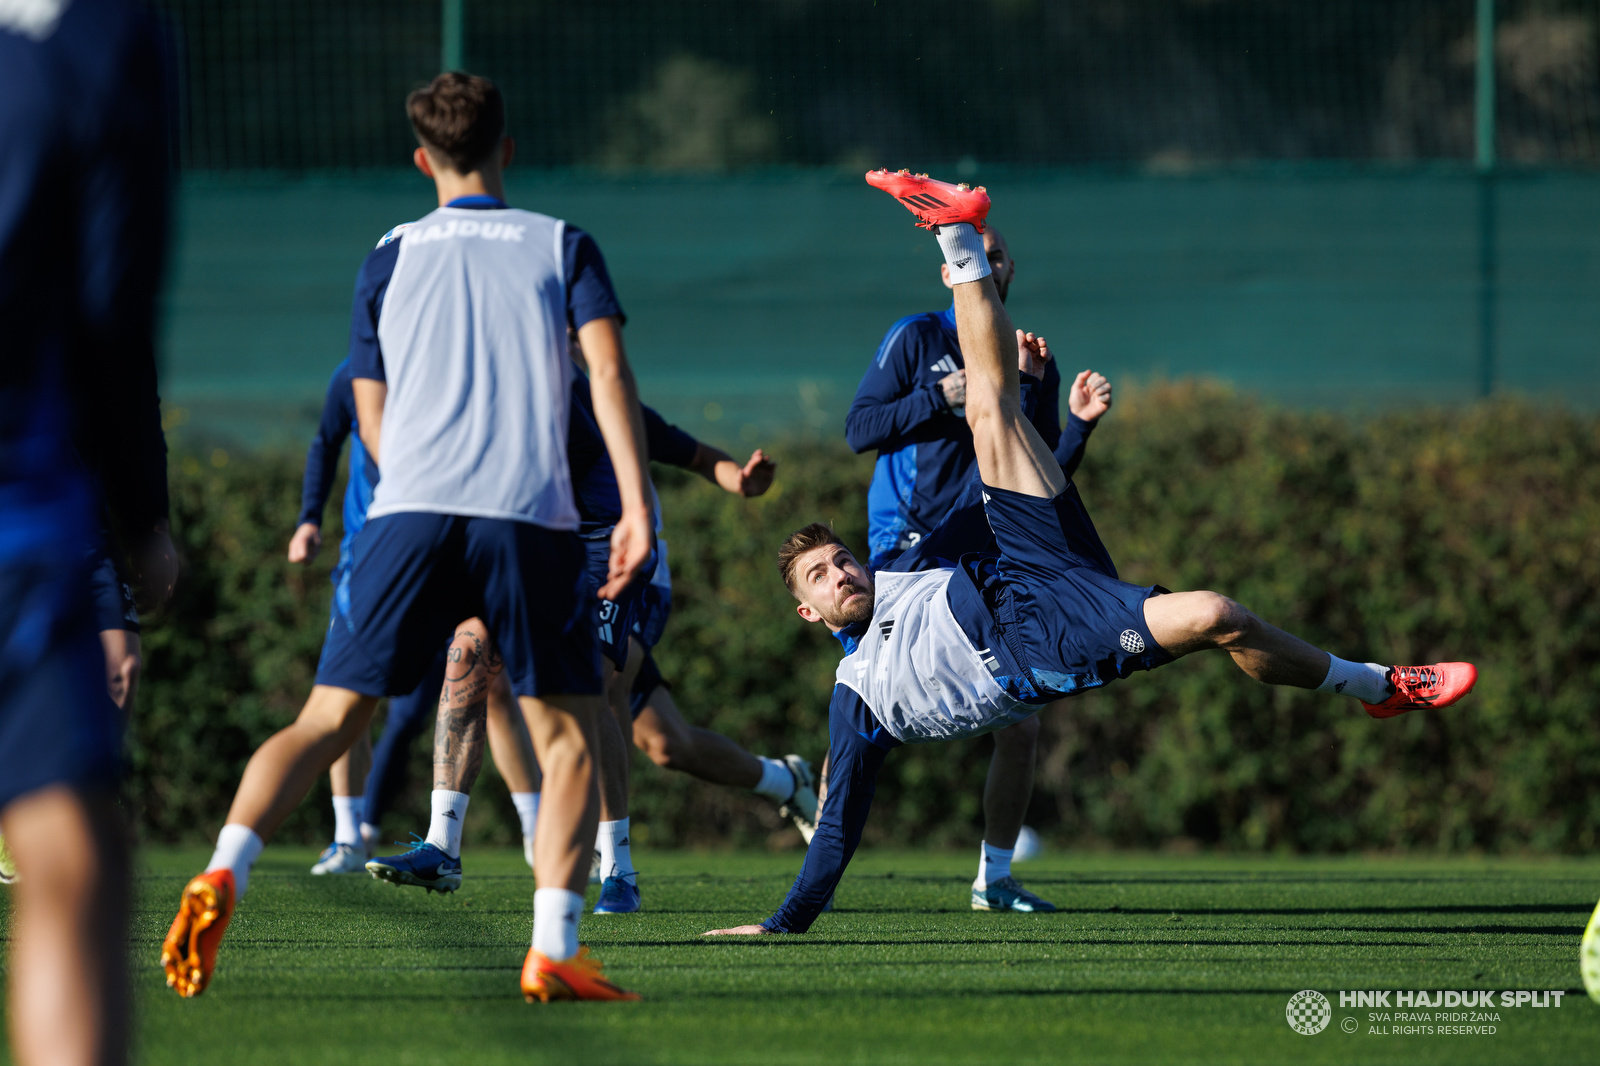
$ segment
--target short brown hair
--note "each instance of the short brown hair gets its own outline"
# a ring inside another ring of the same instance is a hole
[[[446,72],[435,77],[429,84],[410,93],[406,102],[407,113],[417,137],[423,147],[445,158],[453,170],[460,174],[471,173],[483,165],[498,148],[506,130],[503,98],[497,87],[488,79],[459,72]]]
[[[778,560],[780,571],[786,586],[794,593],[794,566],[799,557],[816,548],[831,544],[847,547],[830,526],[819,522],[814,522],[790,534],[779,549]]]

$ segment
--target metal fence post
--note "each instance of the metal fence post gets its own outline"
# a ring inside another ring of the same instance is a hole
[[[1497,308],[1497,225],[1495,97],[1496,93],[1494,0],[1476,0],[1477,43],[1475,111],[1478,200],[1477,218],[1479,254],[1478,275],[1479,393],[1486,398],[1493,392],[1496,374]]]
[[[463,66],[462,62],[464,30],[464,0],[442,0],[441,23],[441,51],[440,66],[443,71],[461,70]]]

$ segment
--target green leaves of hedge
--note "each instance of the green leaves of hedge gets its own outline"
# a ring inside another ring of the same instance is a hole
[[[1329,851],[1391,848],[1590,851],[1600,822],[1600,729],[1595,725],[1600,656],[1600,419],[1506,401],[1463,410],[1338,415],[1273,409],[1210,385],[1185,384],[1126,393],[1093,439],[1077,483],[1124,579],[1182,589],[1212,588],[1342,657],[1391,663],[1469,658],[1481,668],[1478,690],[1454,709],[1374,722],[1351,699],[1259,686],[1212,652],[1113,685],[1045,712],[1030,824],[1065,841],[1148,847],[1182,841],[1233,848]],[[175,602],[146,635],[146,673],[133,728],[131,798],[146,833],[165,840],[213,835],[250,750],[295,714],[310,686],[325,624],[338,522],[332,506],[323,560],[307,572],[283,560],[298,505],[300,456],[245,455],[221,465],[180,454],[173,466],[174,527],[189,564]],[[765,498],[742,501],[678,471],[657,469],[678,606],[657,655],[686,717],[770,756],[797,750],[819,763],[826,746],[825,709],[839,647],[818,627],[801,623],[776,573],[775,548],[788,531],[815,518],[831,522],[852,545],[865,545],[865,495],[872,464],[836,443],[796,438],[767,449],[780,459],[778,484]],[[974,844],[982,832],[981,798],[990,740],[897,750],[888,762],[868,838],[907,844]],[[633,814],[638,837],[653,844],[799,843],[765,802],[659,770],[637,757]],[[487,774],[476,795],[468,831],[477,838],[514,839],[515,821],[501,786]],[[427,781],[420,775],[388,829],[422,828]],[[329,821],[320,792],[284,832],[320,840]]]

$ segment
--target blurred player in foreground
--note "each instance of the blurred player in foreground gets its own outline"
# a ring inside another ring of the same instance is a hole
[[[599,806],[593,767],[595,721],[604,710],[599,662],[588,621],[594,589],[586,577],[566,456],[569,376],[566,329],[577,328],[591,367],[597,420],[616,470],[623,514],[613,534],[606,597],[633,581],[651,553],[652,527],[638,402],[621,339],[621,311],[593,238],[559,220],[506,206],[502,172],[513,156],[500,91],[485,79],[449,72],[409,95],[406,108],[420,144],[413,161],[435,184],[440,208],[368,256],[359,273],[352,325],[351,360],[360,437],[383,474],[352,554],[348,609],[329,631],[313,692],[296,722],[269,739],[251,758],[206,872],[187,884],[161,954],[169,985],[186,997],[202,993],[212,975],[220,942],[263,844],[320,775],[368,728],[378,697],[412,691],[460,618],[481,617],[504,660],[545,774],[536,857],[534,940],[523,967],[522,992],[530,1000],[637,998],[607,981],[576,935]]]
[[[125,827],[115,803],[123,718],[107,692],[107,672],[92,600],[90,559],[82,548],[99,540],[102,505],[108,510],[152,601],[168,597],[177,569],[166,529],[167,489],[154,356],[156,297],[164,262],[169,208],[168,115],[162,40],[142,8],[117,0],[0,6],[0,318],[7,332],[0,364],[0,821],[21,878],[15,887],[7,972],[10,1041],[20,1065],[118,1063],[128,1057],[129,999],[126,977],[128,870]]]
[[[874,171],[867,181],[893,194],[936,234],[955,285],[956,321],[968,369],[966,417],[972,431],[979,472],[932,534],[874,576],[827,527],[816,523],[790,535],[779,554],[780,566],[803,619],[827,625],[845,647],[831,701],[829,795],[801,873],[779,911],[762,924],[715,930],[714,934],[805,933],[829,900],[862,835],[880,767],[890,751],[903,745],[986,733],[1035,712],[1035,706],[1209,649],[1223,650],[1247,675],[1264,682],[1356,697],[1373,717],[1386,718],[1420,708],[1448,706],[1471,691],[1477,672],[1468,662],[1389,667],[1341,660],[1263,621],[1232,600],[1212,592],[1171,592],[1119,582],[1075,490],[1025,414],[1019,374],[1040,375],[1044,354],[1033,336],[1013,329],[990,276],[980,231],[990,203],[985,193],[906,174]]]
[[[971,432],[964,417],[966,372],[952,307],[942,312],[914,314],[898,320],[888,330],[864,376],[846,419],[846,440],[857,454],[875,448],[878,454],[868,495],[870,569],[883,569],[927,535],[954,504],[976,467]],[[992,733],[994,748],[983,794],[984,834],[970,900],[975,911],[1053,912],[1056,907],[1023,887],[1011,873],[1011,865],[1033,788],[1039,726],[1032,716]],[[1054,451],[1069,481],[1082,460],[1089,435],[1111,404],[1111,387],[1102,375],[1080,372],[1069,391],[1069,413],[1065,433],[1059,421],[1060,374],[1053,360],[1047,362],[1037,390],[1039,396],[1030,420],[1046,446]],[[1003,236],[991,226],[983,233],[983,246],[999,300],[1004,304],[1017,267]],[[944,286],[953,288],[949,265],[940,264]]]

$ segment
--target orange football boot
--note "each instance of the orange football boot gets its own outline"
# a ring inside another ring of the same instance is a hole
[[[563,1000],[639,1001],[641,997],[636,993],[623,990],[604,977],[601,963],[589,953],[587,947],[581,945],[576,956],[560,962],[553,961],[530,947],[521,976],[521,990],[529,1004],[537,1000],[546,1003]]]
[[[231,870],[220,869],[201,874],[190,881],[183,892],[178,913],[163,944],[161,959],[168,985],[185,998],[192,998],[205,990],[213,973],[218,949],[235,907],[235,882]]]
[[[1390,718],[1416,709],[1447,707],[1469,693],[1477,681],[1477,669],[1472,663],[1449,662],[1418,666],[1393,666],[1390,671],[1390,683],[1395,692],[1378,704],[1363,703],[1364,708],[1373,718]]]
[[[980,234],[984,232],[986,216],[992,204],[983,186],[974,188],[964,183],[957,185],[929,178],[926,174],[913,175],[907,169],[892,173],[885,168],[867,172],[865,176],[867,183],[892,195],[912,212],[919,227],[936,231],[940,224],[971,223]]]

